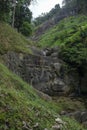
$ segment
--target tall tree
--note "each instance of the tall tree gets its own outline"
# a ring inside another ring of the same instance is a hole
[[[0,20],[3,21],[8,21],[9,19],[10,10],[11,2],[10,0],[0,0]]]
[[[32,15],[31,11],[29,9],[30,2],[33,0],[0,0],[0,21],[4,21],[9,23],[13,26],[12,27],[18,28],[16,29],[21,32],[21,31],[26,33],[29,32],[30,35],[31,26],[30,26]]]
[[[12,24],[14,27],[15,16],[16,11],[17,13],[17,7],[22,8],[20,7],[27,9],[28,10],[28,6],[31,4],[29,3],[33,0],[0,0],[0,20],[7,21],[8,19],[8,17],[9,19],[12,13]],[[22,9],[22,11],[23,11],[23,10]],[[24,11],[25,11],[25,10],[24,9]],[[27,11],[27,12],[28,12],[29,11]]]
[[[14,27],[16,27],[18,30],[19,32],[24,22],[28,22],[29,24],[31,22],[32,14],[30,10],[29,9],[30,0],[18,0],[16,5],[15,14]]]
[[[12,2],[13,11],[12,9],[12,27],[14,27],[15,18],[16,6],[16,2],[18,1],[14,0]]]

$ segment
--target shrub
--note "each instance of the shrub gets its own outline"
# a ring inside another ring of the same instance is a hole
[[[23,22],[22,26],[20,30],[21,33],[26,36],[30,36],[32,32],[32,28],[31,24],[27,22]]]

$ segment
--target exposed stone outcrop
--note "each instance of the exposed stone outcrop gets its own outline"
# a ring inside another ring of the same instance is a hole
[[[67,111],[66,111],[62,113],[61,116],[65,116],[68,117],[73,118],[78,122],[82,124],[87,128],[87,111],[77,111],[68,113]]]
[[[58,58],[59,48],[53,48],[49,49],[47,48],[43,50],[40,50],[34,47],[30,48],[32,49],[34,55],[11,52],[8,52],[8,53],[4,55],[5,62],[8,67],[8,68],[21,77],[27,82],[33,86],[37,89],[47,94],[52,96],[57,95],[64,95],[70,92],[71,87],[77,88],[78,87],[78,83],[79,79],[78,78],[78,74],[77,72],[73,72],[68,74],[65,73],[63,65],[65,63]],[[87,83],[86,82],[84,88],[87,84]]]

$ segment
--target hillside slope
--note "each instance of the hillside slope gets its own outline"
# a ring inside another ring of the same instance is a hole
[[[13,29],[7,24],[0,22],[0,54],[4,54],[8,51],[22,52],[25,53],[31,53],[31,49],[30,51],[28,47],[27,49],[27,46],[32,44],[32,41],[27,40],[24,36],[20,34],[15,30]]]
[[[86,39],[87,22],[87,17],[82,15],[78,16],[75,16],[67,18],[66,18],[62,20],[56,25],[41,36],[39,38],[38,45],[42,47],[52,47],[58,45],[63,45],[67,43],[68,42],[72,43],[75,42],[82,42],[82,36],[79,34],[84,33],[85,36],[84,36]]]
[[[54,123],[60,109],[62,110],[59,105],[56,104],[51,101],[45,101],[38,96],[33,88],[24,82],[17,76],[11,73],[4,65],[0,64],[0,130],[6,130],[4,129],[15,130],[19,130],[36,129],[36,124],[38,124],[37,129],[40,130],[44,130],[44,128],[51,128]],[[74,120],[65,118],[64,120],[67,121],[67,127],[71,130],[78,130],[81,128],[82,130],[86,130],[75,121]],[[73,124],[74,122],[74,126]]]
[[[10,72],[4,65],[0,64],[0,130],[5,130],[5,128],[12,130],[22,130],[24,125],[23,122],[27,123],[25,124],[31,123],[29,124],[30,128],[33,128],[34,124],[39,122],[40,124],[40,129],[44,128],[48,126],[49,127],[54,120],[53,120],[54,118],[56,106],[53,108],[51,103],[48,103],[43,100],[41,100],[36,94],[34,89],[24,82],[18,77]],[[43,105],[44,103],[44,107]],[[54,111],[53,109],[54,108]]]
[[[31,49],[27,48],[27,44],[28,46],[30,45],[23,36],[19,34],[15,31],[9,26],[4,23],[0,23],[1,28],[0,37],[0,81],[0,130],[28,130],[26,129],[33,130],[45,130],[45,128],[50,129],[51,129],[55,122],[55,120],[58,116],[58,113],[65,109],[64,108],[64,107],[68,109],[68,108],[73,106],[72,103],[69,107],[67,102],[64,106],[64,103],[65,101],[61,103],[61,101],[58,103],[54,103],[53,101],[49,101],[43,100],[46,99],[44,93],[42,97],[45,98],[43,99],[39,97],[35,89],[33,89],[30,85],[25,82],[19,77],[11,72],[3,63],[3,60],[4,54],[8,52],[9,51],[11,51],[19,53],[30,53]],[[85,130],[82,125],[78,123],[74,120],[69,118],[64,117],[64,119],[63,120],[67,122],[66,125],[67,128],[71,130],[78,130],[80,129]],[[84,106],[80,106],[83,105],[84,104],[80,104],[76,107],[80,109],[80,107],[84,110]],[[76,106],[75,103],[74,106]],[[1,59],[2,57],[2,61]]]

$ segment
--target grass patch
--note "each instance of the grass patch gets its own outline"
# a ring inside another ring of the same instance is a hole
[[[64,119],[66,123],[66,128],[62,130],[70,129],[68,130],[85,130],[87,129],[82,127],[84,126],[80,125],[78,124],[80,123],[75,122],[77,121],[71,118],[65,117],[63,117],[63,121]]]
[[[0,21],[0,54],[3,54],[7,52],[8,51],[22,52],[25,53],[31,53],[31,49],[30,51],[29,47],[26,46],[31,45],[34,43],[31,41],[27,40],[24,36],[20,34],[15,30],[11,28],[8,24],[4,23],[1,23]]]
[[[50,128],[54,121],[56,113],[57,113],[59,109],[55,104],[51,102],[47,102],[39,98],[36,94],[35,90],[30,86],[26,83],[22,81],[19,77],[11,73],[6,67],[1,64],[0,65],[0,130],[4,130],[5,128],[6,127],[11,130],[22,130],[23,128],[23,123],[24,121],[27,125],[29,124],[32,129],[36,122],[40,123],[39,124],[39,128],[40,130],[46,127],[49,128]]]

